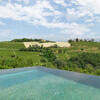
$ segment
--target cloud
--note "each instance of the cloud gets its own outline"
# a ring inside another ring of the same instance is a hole
[[[15,0],[19,2],[24,2],[25,4],[29,4],[30,0]]]
[[[0,26],[5,26],[5,23],[4,23],[0,21]]]
[[[91,35],[92,34],[94,35],[95,32],[92,32],[92,30],[90,27],[89,23],[92,23],[93,21],[100,22],[99,18],[100,16],[100,0],[70,0],[69,2],[65,2],[65,0],[52,0],[54,4],[51,3],[50,0],[35,0],[36,3],[32,4],[30,4],[30,0],[15,0],[18,2],[12,2],[13,0],[8,1],[10,2],[4,2],[1,0],[0,2],[2,2],[0,5],[0,18],[16,20],[20,21],[24,21],[28,23],[30,23],[34,25],[40,25],[50,29],[51,28],[60,29],[60,32],[63,34],[79,36],[82,36],[86,34],[87,33]],[[63,6],[64,9],[62,10],[56,5],[60,5]],[[23,6],[22,2],[26,3]],[[1,23],[1,24],[3,25],[2,21]],[[80,21],[81,19],[82,21],[82,22]],[[77,20],[79,21],[76,21]]]
[[[70,5],[71,7],[67,9],[67,18],[71,18],[70,17],[73,19],[78,18],[79,19],[80,18],[84,18],[84,17],[92,21],[95,21],[91,19],[97,19],[94,17],[100,16],[100,0],[71,0]],[[73,5],[74,3],[74,7]]]
[[[23,20],[27,21],[32,22],[35,20],[39,20],[46,19],[45,17],[50,16],[57,16],[61,15],[61,12],[58,11],[53,8],[48,1],[41,1],[43,2],[37,1],[37,3],[35,5],[31,6],[23,6],[20,4],[15,4],[17,3],[11,4],[13,3],[8,3],[5,5],[0,6],[0,13],[1,11],[0,16],[2,18],[9,18],[15,20]],[[51,10],[49,11],[45,11],[45,9]]]
[[[65,7],[67,6],[67,2],[66,4],[64,0],[53,0],[54,2]]]

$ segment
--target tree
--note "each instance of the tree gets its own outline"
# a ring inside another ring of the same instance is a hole
[[[68,40],[69,43],[73,42],[73,40],[69,39],[71,40]]]

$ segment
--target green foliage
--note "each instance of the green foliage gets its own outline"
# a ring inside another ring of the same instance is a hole
[[[54,54],[53,50],[50,48],[44,48],[42,51],[42,56],[48,59],[48,61],[52,62],[53,61],[57,58],[56,57]]]
[[[71,38],[70,40],[68,40],[69,43],[74,42]]]
[[[67,63],[64,61],[60,59],[55,59],[53,63],[54,65],[55,66],[60,69],[64,68],[65,67]]]
[[[93,67],[94,68],[98,68],[96,67],[100,66],[100,54],[99,54],[85,53],[71,58],[70,58],[69,62],[76,64],[78,67],[83,67],[81,68],[85,69],[85,67],[87,64],[91,64]]]
[[[27,48],[22,48],[18,50],[21,51],[28,51],[37,52],[41,52],[43,48],[43,46],[41,46],[41,47],[37,45],[32,45],[34,46],[30,46]]]
[[[44,66],[48,67],[61,69],[70,71],[74,71],[84,73],[98,75],[100,75],[100,50],[98,48],[100,47],[100,43],[94,42],[83,41],[75,42],[72,41],[71,43],[72,47],[68,48],[60,48],[55,45],[54,47],[46,48],[45,49],[42,45],[41,47],[37,45],[33,46],[28,47],[30,48],[25,48],[23,43],[21,42],[0,42],[0,69],[16,68],[19,67],[36,66]],[[86,54],[86,49],[90,49],[87,52]],[[34,40],[37,41],[39,40]],[[93,47],[93,51],[92,49]],[[89,51],[90,50],[92,51]]]
[[[15,39],[10,42],[32,42],[34,40],[32,39],[24,38],[22,39]]]
[[[58,48],[60,47],[56,44],[55,44],[51,46],[49,47],[51,48]]]
[[[100,77],[100,69],[96,69],[94,73],[95,75],[99,75]]]
[[[40,62],[41,56],[38,56],[41,54],[38,52],[26,52],[22,51],[24,52],[17,51],[17,50],[13,52],[12,50],[0,50],[0,69],[5,69],[12,68],[23,67],[32,66],[36,66],[37,64],[41,66],[41,60]]]
[[[46,58],[43,58],[42,57],[41,62],[45,63],[48,62]]]
[[[99,75],[100,69],[100,54],[85,53],[77,56],[72,57],[68,60],[67,61],[67,66],[68,66],[72,69],[74,69],[74,71],[86,73],[94,74]],[[82,70],[79,70],[80,68]],[[77,68],[78,70],[76,70]]]
[[[92,65],[91,64],[87,64],[86,67],[86,68],[90,74],[91,72],[92,74],[93,70],[94,70]]]
[[[31,58],[29,58],[25,60],[21,58],[17,57],[13,59],[13,58],[8,57],[8,58],[3,57],[1,58],[0,59],[0,66],[5,66],[1,68],[14,68],[21,67],[32,66],[33,64],[33,62]]]
[[[84,50],[82,47],[81,50]]]

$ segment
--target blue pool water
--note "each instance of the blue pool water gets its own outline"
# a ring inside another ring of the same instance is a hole
[[[57,76],[46,72],[35,69],[36,70],[21,72],[12,74],[4,75],[0,76],[0,100],[100,100],[100,88],[96,88],[88,85],[76,82],[72,80],[67,79],[60,77]]]

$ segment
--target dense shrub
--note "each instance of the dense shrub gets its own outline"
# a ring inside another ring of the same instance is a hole
[[[49,47],[53,48],[58,48],[60,47],[56,44],[55,44]]]
[[[43,46],[33,45],[34,46],[30,46],[27,48],[22,48],[18,50],[20,51],[30,51],[37,52],[41,52],[43,48]]]
[[[47,61],[47,59],[46,58],[43,58],[42,57],[41,62],[46,63]]]
[[[28,66],[32,66],[33,64],[33,62],[31,58],[25,59],[20,58],[17,56],[15,57],[8,57],[4,58],[6,57],[1,57],[0,60],[0,68],[2,69],[15,68]]]
[[[81,48],[82,51],[85,49]]]
[[[70,40],[72,39],[68,40],[69,43],[74,42],[74,40]]]
[[[56,65],[57,68],[61,69],[65,67],[67,63],[64,61],[60,59],[56,59],[56,61],[55,59],[53,63],[55,67]]]
[[[56,55],[55,57],[53,50],[50,48],[44,48],[42,51],[42,53],[43,57],[47,58],[49,62],[50,61],[51,62],[55,60],[56,59]]]
[[[90,73],[92,73],[95,69],[99,69],[100,71],[100,54],[99,54],[85,53],[71,58],[67,61],[69,63],[67,63],[69,67],[76,67],[84,69],[82,70],[86,70]]]
[[[83,53],[79,55],[75,56],[72,57],[67,60],[68,59],[64,60],[63,60],[56,58],[55,54],[54,54],[52,49],[50,48],[44,48],[42,52],[43,53],[42,56],[46,58],[46,59],[42,59],[41,61],[44,62],[46,62],[46,60],[47,59],[49,62],[52,62],[53,66],[58,68],[60,69],[64,69],[66,70],[79,72],[83,73],[100,75],[100,54],[87,53]]]

